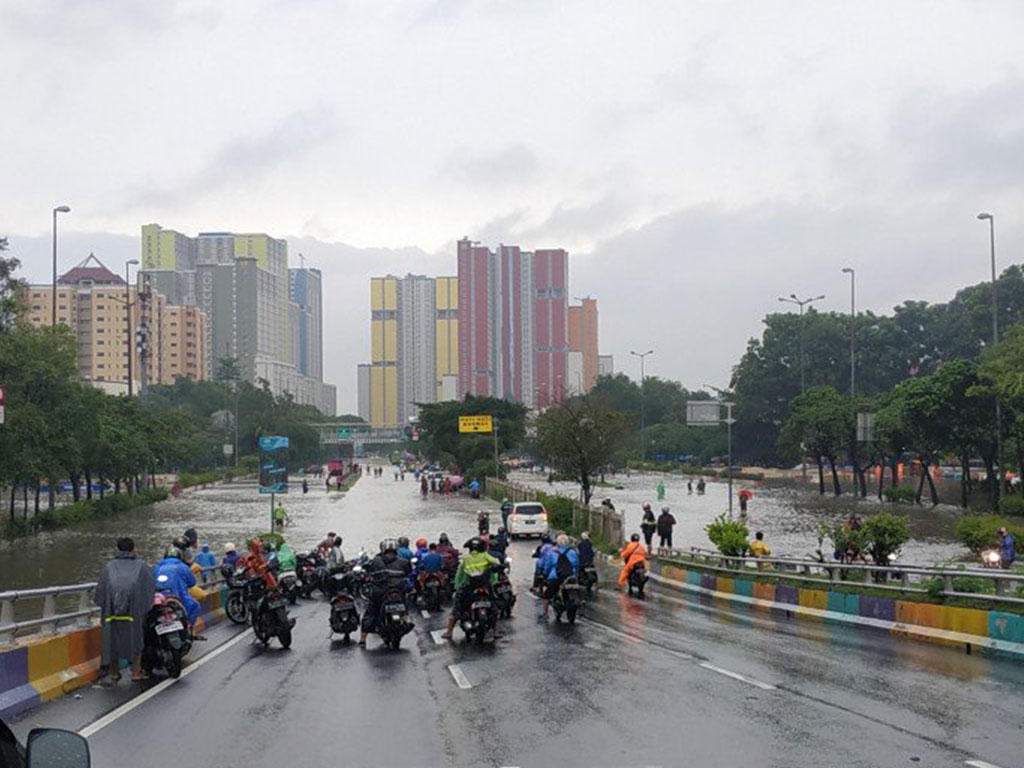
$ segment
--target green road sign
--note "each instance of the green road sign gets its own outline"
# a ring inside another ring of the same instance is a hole
[[[348,428],[338,428],[336,432],[336,436],[338,440],[346,440],[351,438],[351,430]]]

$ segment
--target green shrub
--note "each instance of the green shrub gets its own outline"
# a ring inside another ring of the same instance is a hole
[[[1024,555],[1024,524],[993,515],[965,515],[958,522],[956,532],[957,539],[975,555],[979,555],[983,550],[997,546],[999,539],[997,531],[1001,527],[1006,527],[1014,536],[1016,540],[1016,550],[1019,555]]]
[[[994,594],[994,584],[991,580],[980,577],[964,575],[952,577],[952,591],[957,592],[977,594]],[[921,585],[928,593],[931,598],[939,597],[945,588],[944,577],[936,576],[921,581]]]
[[[867,535],[863,528],[856,530],[847,528],[842,521],[829,526],[822,526],[819,542],[826,538],[831,541],[833,557],[838,555],[838,559],[843,559],[845,555],[849,554],[853,556],[866,551],[868,544]]]
[[[889,555],[898,555],[902,547],[910,538],[909,522],[907,518],[886,512],[882,512],[868,518],[863,524],[862,531],[867,541],[866,550],[877,565],[888,565],[890,561]]]
[[[538,494],[538,500],[546,507],[549,518],[549,526],[554,529],[570,532],[573,528],[573,500],[568,497],[558,495]]]
[[[999,510],[1003,515],[1018,516],[1024,516],[1024,496],[1017,495],[1011,496],[1002,496],[999,502]]]
[[[749,531],[746,524],[738,520],[727,519],[723,513],[705,527],[708,537],[723,555],[741,557],[745,555],[749,545]]]
[[[894,488],[886,488],[882,491],[886,501],[896,503],[912,503],[916,502],[916,493],[912,488],[899,487]]]

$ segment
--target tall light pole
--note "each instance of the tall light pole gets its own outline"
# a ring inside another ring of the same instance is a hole
[[[646,461],[646,445],[643,433],[645,426],[645,392],[644,390],[645,376],[644,362],[646,357],[654,353],[653,349],[642,353],[631,351],[630,354],[639,358],[641,375],[640,379],[641,401],[641,427],[640,431],[641,453],[641,460]]]
[[[800,359],[799,363],[800,375],[801,394],[805,393],[805,335],[804,308],[814,302],[825,299],[824,295],[800,300],[794,293],[788,297],[778,297],[779,302],[795,304],[799,307],[799,333]],[[801,445],[801,454],[802,478],[805,487],[807,482],[807,466],[805,453]]]
[[[992,289],[992,331],[993,345],[999,344],[997,279],[995,257],[994,217],[991,213],[983,212],[976,217],[980,220],[987,220],[989,224],[990,244],[990,254]],[[995,400],[996,444],[996,459],[994,499],[997,504],[1002,491],[1002,448],[1001,425],[1001,408],[997,394]]]
[[[855,339],[856,317],[855,292],[855,269],[848,267],[843,267],[841,272],[850,275],[850,315],[851,319],[850,342],[850,394],[852,400],[855,396]]]
[[[129,399],[133,396],[133,366],[132,362],[133,352],[133,333],[131,316],[132,304],[130,300],[130,266],[139,264],[138,259],[131,259],[126,261],[125,268],[126,272],[125,277],[126,289],[125,302],[127,317],[127,386]]]
[[[53,253],[52,264],[52,313],[51,326],[56,327],[57,296],[57,213],[69,213],[71,209],[66,205],[54,207],[52,213],[53,217],[52,242]]]

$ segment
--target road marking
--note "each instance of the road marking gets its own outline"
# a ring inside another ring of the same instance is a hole
[[[429,619],[431,616],[430,612],[426,609],[421,609],[421,615],[422,615],[424,619]]]
[[[776,686],[756,679],[747,677],[738,673],[728,670],[706,662],[702,662],[697,665],[703,668],[731,678],[748,684],[763,690],[776,690]]]
[[[585,617],[578,617],[578,621],[594,626],[607,632],[613,635],[637,644],[645,642],[641,639],[633,635],[626,633]]]
[[[457,685],[461,689],[470,689],[472,685],[459,665],[449,665],[448,668]]]
[[[430,633],[432,638],[437,645],[443,645],[446,643],[446,639],[442,636],[443,632],[442,630],[435,630]]]
[[[994,764],[985,761],[973,759],[965,761],[965,765],[971,766],[973,768],[1000,768]]]
[[[180,677],[176,679],[168,678],[159,683],[80,730],[78,734],[87,739],[99,731],[140,706],[157,695],[164,690],[188,676],[207,663],[247,638],[251,636],[252,632],[250,628],[242,632],[189,665],[183,668]]]

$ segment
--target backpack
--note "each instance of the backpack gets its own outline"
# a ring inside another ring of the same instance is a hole
[[[565,552],[558,550],[558,557],[555,568],[555,573],[558,580],[561,581],[572,576],[574,572],[572,563]]]

